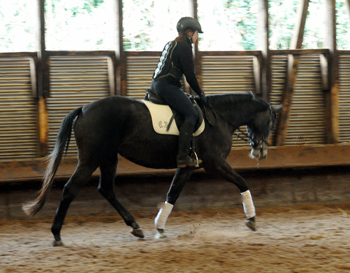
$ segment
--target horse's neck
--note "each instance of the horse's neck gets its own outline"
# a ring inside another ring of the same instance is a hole
[[[238,101],[227,107],[223,107],[219,105],[216,105],[215,110],[216,112],[220,114],[224,121],[229,124],[232,128],[233,131],[241,126],[247,125],[253,118],[254,114],[254,102],[252,101]]]

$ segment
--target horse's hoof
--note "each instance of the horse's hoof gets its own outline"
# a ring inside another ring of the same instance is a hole
[[[59,246],[64,246],[64,245],[61,240],[57,241],[55,239],[52,243],[52,244],[54,247]]]
[[[130,231],[132,235],[134,235],[136,237],[140,238],[144,238],[144,234],[141,228],[136,228],[138,229],[133,229]]]
[[[157,234],[155,236],[156,239],[160,239],[168,237],[164,234],[164,229],[157,229]]]
[[[246,220],[245,221],[246,226],[252,230],[252,231],[256,231],[256,225],[255,220],[254,218],[250,218]]]

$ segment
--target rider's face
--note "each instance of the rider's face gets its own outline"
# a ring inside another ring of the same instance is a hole
[[[192,37],[192,42],[195,43],[196,43],[196,42],[198,39],[198,31],[195,31]]]

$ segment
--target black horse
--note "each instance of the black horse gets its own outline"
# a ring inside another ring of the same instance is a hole
[[[63,120],[57,138],[44,178],[40,193],[36,200],[23,205],[23,210],[29,215],[35,215],[43,206],[64,152],[68,147],[73,127],[78,150],[78,165],[74,173],[64,187],[62,198],[51,229],[54,237],[53,246],[62,245],[60,232],[69,206],[78,193],[80,188],[85,185],[96,169],[100,167],[100,177],[98,190],[120,214],[128,226],[132,227],[131,233],[139,238],[144,236],[142,230],[128,210],[119,202],[115,195],[114,184],[119,154],[133,162],[146,167],[167,169],[176,168],[176,159],[178,136],[156,134],[152,127],[151,115],[143,102],[125,97],[112,96],[91,103],[70,112]],[[213,112],[216,120],[211,124],[206,120],[205,131],[194,139],[197,154],[203,161],[202,166],[206,171],[220,175],[228,181],[236,185],[242,194],[243,204],[247,217],[246,223],[249,228],[255,231],[255,210],[248,186],[243,178],[233,170],[226,160],[231,150],[232,142],[232,135],[236,129],[243,125],[247,126],[248,136],[252,149],[251,156],[260,159],[267,157],[267,144],[270,134],[274,127],[277,112],[281,110],[282,106],[275,107],[256,97],[250,92],[213,95],[207,95],[207,103],[210,107],[205,110]],[[191,168],[177,169],[167,196],[167,200],[159,212],[155,222],[159,237],[163,237],[165,223],[181,191],[195,169]]]

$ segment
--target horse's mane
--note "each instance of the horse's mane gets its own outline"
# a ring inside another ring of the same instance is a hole
[[[253,93],[254,92],[237,92],[235,93],[223,94],[207,95],[207,99],[210,104],[215,108],[216,107],[232,107],[234,104],[248,102],[252,101],[261,102],[256,105],[260,105],[258,110],[262,111],[267,109],[270,105],[265,101],[261,99],[256,97]]]

